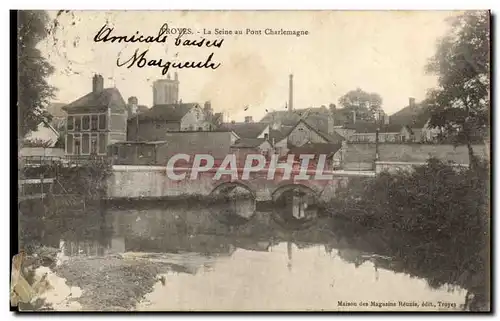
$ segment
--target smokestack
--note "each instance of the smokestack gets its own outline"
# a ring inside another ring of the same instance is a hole
[[[415,98],[411,97],[409,99],[409,106],[411,107],[415,107]]]
[[[245,123],[253,123],[253,119],[252,116],[245,116]]]
[[[289,79],[289,98],[288,109],[290,112],[293,111],[293,74],[290,74]]]

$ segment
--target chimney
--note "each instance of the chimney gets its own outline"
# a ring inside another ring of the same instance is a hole
[[[104,87],[104,80],[102,75],[98,74],[95,74],[92,81],[92,92],[95,93],[99,93],[103,91]]]
[[[357,111],[353,110],[353,124],[357,123],[356,122],[356,112]]]
[[[327,130],[330,135],[334,133],[335,132],[334,125],[334,117],[333,113],[329,113],[327,116]]]
[[[411,107],[415,107],[415,98],[411,97],[409,99],[409,106]]]
[[[133,96],[132,96],[128,98],[128,105],[130,112],[132,115],[137,113],[138,109],[138,101],[137,97]]]
[[[253,121],[252,116],[245,116],[245,123],[253,123]]]
[[[289,98],[288,109],[290,112],[293,111],[293,74],[290,74],[289,77]]]

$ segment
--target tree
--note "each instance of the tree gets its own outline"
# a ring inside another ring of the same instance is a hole
[[[359,88],[355,90],[351,90],[339,99],[339,104],[344,108],[344,113],[349,115],[350,118],[354,111],[356,113],[356,119],[361,120],[369,121],[373,121],[378,113],[382,110],[382,99],[380,95],[376,93],[370,93],[366,92]]]
[[[438,76],[438,88],[431,90],[428,94],[429,109],[431,113],[430,126],[441,128],[444,134],[456,144],[464,144],[468,147],[469,163],[472,168],[477,161],[472,148],[472,144],[478,137],[485,138],[489,131],[489,115],[490,99],[489,94],[490,78],[489,69],[490,71],[489,53],[490,21],[488,12],[468,12],[451,20],[450,29],[446,36],[442,38],[438,44],[436,53],[429,61],[426,67],[427,72]]]
[[[51,116],[45,109],[51,98],[53,98],[55,89],[47,83],[46,78],[53,73],[54,69],[49,63],[41,54],[40,50],[36,48],[36,45],[47,36],[47,26],[49,22],[49,17],[46,11],[31,11],[23,10],[18,12],[17,31],[18,43],[17,47],[18,61],[18,138],[23,138],[28,132],[35,131],[42,120],[51,121]]]

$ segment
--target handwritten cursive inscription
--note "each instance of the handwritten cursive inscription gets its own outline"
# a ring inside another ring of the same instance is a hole
[[[135,65],[139,68],[147,67],[157,67],[162,68],[162,75],[166,75],[170,68],[176,68],[180,69],[185,68],[198,68],[213,69],[217,69],[222,63],[215,64],[212,60],[214,53],[211,53],[204,62],[200,61],[196,62],[192,61],[178,62],[174,62],[166,60],[160,59],[148,59],[146,56],[149,50],[147,49],[139,54],[139,49],[136,50],[133,56],[126,61],[122,63],[118,57],[117,60],[117,66],[120,67],[127,65],[126,68],[130,68]]]
[[[156,36],[148,36],[140,35],[138,30],[135,35],[127,36],[115,36],[111,35],[114,29],[105,24],[97,33],[94,38],[94,42],[110,42],[112,43],[117,42],[134,43],[138,42],[143,43],[167,43],[167,35],[175,35],[179,38],[186,34],[190,34],[192,33],[191,29],[183,28],[169,28],[168,24],[164,23]]]

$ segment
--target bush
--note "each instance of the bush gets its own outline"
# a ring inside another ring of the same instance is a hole
[[[417,167],[413,172],[383,173],[371,180],[351,180],[346,188],[339,191],[338,200],[329,213],[339,215],[367,229],[383,230],[381,237],[386,241],[384,246],[374,250],[393,257],[403,262],[407,272],[427,279],[430,285],[436,287],[446,284],[459,285],[472,291],[487,288],[489,260],[488,252],[489,242],[489,182],[490,172],[487,162],[479,162],[474,169],[461,168],[431,158],[426,165]]]

